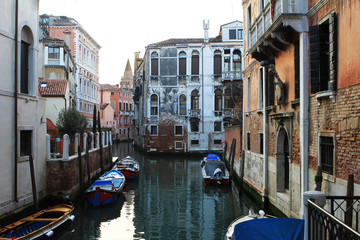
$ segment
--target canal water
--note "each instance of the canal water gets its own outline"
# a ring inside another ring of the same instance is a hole
[[[90,240],[94,239],[109,240],[151,239],[212,240],[224,239],[225,234],[228,226],[235,218],[248,213],[250,207],[257,208],[247,198],[239,196],[234,187],[205,187],[202,180],[200,164],[201,156],[166,155],[162,156],[149,156],[134,150],[131,143],[118,143],[113,146],[113,155],[121,158],[131,155],[140,163],[141,172],[137,180],[128,181],[124,192],[114,204],[105,207],[93,208],[85,200],[75,204],[75,221],[56,233],[52,239],[66,239]]]

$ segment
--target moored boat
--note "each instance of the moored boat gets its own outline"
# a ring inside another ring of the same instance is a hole
[[[94,207],[98,206],[112,203],[116,200],[118,195],[122,192],[125,184],[125,179],[124,175],[120,172],[114,169],[113,169],[103,175],[97,180],[88,188],[86,192],[88,200]]]
[[[133,179],[137,176],[139,175],[140,169],[139,164],[135,159],[130,156],[128,156],[119,161],[115,164],[114,169],[121,172],[125,177],[127,179]]]
[[[214,154],[213,153],[210,157],[209,154],[207,157],[203,159],[201,163],[202,167],[202,173],[203,179],[205,184],[209,185],[212,184],[225,185],[229,184],[230,180],[229,176],[229,172],[226,167],[225,162],[221,161],[220,157]]]
[[[277,218],[272,216],[266,215],[263,213],[259,215],[249,213],[249,215],[244,216],[237,219],[230,224],[228,228],[227,232],[225,236],[225,240],[248,240],[252,239],[287,240],[304,240],[304,220],[300,219],[286,218]]]
[[[19,220],[0,229],[0,240],[9,239],[35,239],[44,236],[48,237],[53,235],[53,230],[68,221],[74,221],[75,216],[71,214],[74,208],[70,205],[66,204],[60,204],[55,206],[47,208],[20,220]]]

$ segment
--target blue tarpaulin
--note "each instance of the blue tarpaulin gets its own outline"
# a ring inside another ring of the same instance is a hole
[[[299,219],[285,218],[262,218],[260,219],[256,219],[245,221],[240,223],[235,226],[233,235],[231,240],[261,240],[265,239],[270,240],[304,240],[304,220]]]
[[[220,157],[218,155],[214,154],[209,154],[206,156],[206,160],[216,160],[214,161],[220,160]]]

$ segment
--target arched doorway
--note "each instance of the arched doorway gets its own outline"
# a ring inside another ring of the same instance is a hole
[[[281,127],[278,132],[277,137],[277,151],[276,155],[277,161],[277,192],[285,192],[289,190],[290,180],[289,174],[290,170],[289,159],[289,140],[287,132],[284,127]]]

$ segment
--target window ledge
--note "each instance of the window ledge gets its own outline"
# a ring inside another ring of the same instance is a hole
[[[300,104],[300,98],[298,98],[296,99],[292,101],[291,100],[291,104],[292,108],[294,108]]]
[[[335,183],[335,176],[332,175],[327,173],[322,173],[323,179],[324,180],[330,182]]]
[[[336,92],[331,90],[325,90],[327,91],[318,92],[315,96],[315,98],[319,100],[323,98],[326,98],[333,99],[334,102],[335,98]]]
[[[257,113],[259,114],[263,114],[263,109],[257,109]]]

